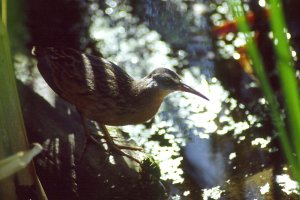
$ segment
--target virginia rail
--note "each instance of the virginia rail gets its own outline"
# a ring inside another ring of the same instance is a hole
[[[135,80],[117,65],[100,57],[89,55],[70,48],[38,47],[34,47],[33,52],[38,61],[38,68],[41,74],[50,87],[61,97],[76,106],[81,118],[86,135],[91,140],[98,143],[96,139],[91,135],[87,127],[86,120],[89,119],[97,122],[102,132],[107,143],[108,149],[110,151],[130,158],[137,162],[140,162],[120,149],[139,150],[143,148],[127,146],[116,144],[106,128],[105,125],[119,126],[131,124],[137,124],[142,123],[152,118],[158,110],[165,96],[175,91],[180,91],[192,93],[208,100],[205,96],[183,83],[178,75],[174,72],[165,68],[158,68],[145,77],[139,80]]]

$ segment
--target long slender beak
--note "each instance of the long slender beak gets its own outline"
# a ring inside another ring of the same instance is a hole
[[[179,88],[179,92],[180,91],[191,93],[201,97],[209,101],[209,99],[205,96],[199,92],[187,85],[183,83],[182,82]]]

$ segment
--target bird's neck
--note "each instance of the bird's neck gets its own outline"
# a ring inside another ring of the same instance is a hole
[[[132,99],[136,109],[137,109],[137,112],[141,112],[140,115],[143,119],[145,121],[146,121],[152,118],[157,112],[164,98],[168,93],[158,89],[159,88],[149,86],[149,83],[144,79],[140,80],[133,83],[133,93],[134,97]]]

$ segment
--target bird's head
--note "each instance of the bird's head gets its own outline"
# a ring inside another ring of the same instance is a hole
[[[153,71],[146,77],[148,81],[147,82],[147,86],[148,88],[152,88],[158,90],[164,94],[166,95],[172,92],[179,91],[191,93],[201,97],[207,100],[209,100],[209,99],[199,92],[182,82],[181,78],[174,72],[168,69],[164,68],[158,68]]]

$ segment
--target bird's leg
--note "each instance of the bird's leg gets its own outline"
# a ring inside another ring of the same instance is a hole
[[[138,163],[140,163],[140,161],[133,157],[127,154],[120,149],[139,150],[139,151],[144,150],[140,147],[134,147],[119,145],[115,143],[114,142],[113,137],[111,137],[108,131],[104,125],[100,124],[99,125],[99,126],[103,134],[109,149],[109,151],[116,153],[120,155],[125,156],[133,160]],[[89,140],[90,141],[98,145],[102,145],[101,144],[97,139],[95,139],[88,128],[85,115],[79,110],[78,110],[84,130],[87,140],[85,143],[83,151],[81,156],[79,160],[81,161],[84,154],[87,148],[87,144]]]
[[[127,146],[116,144],[113,140],[113,139],[110,135],[105,125],[99,124],[99,126],[103,134],[105,139],[108,146],[108,150],[111,152],[116,153],[120,155],[125,156],[131,159],[140,164],[140,161],[133,157],[128,154],[127,154],[120,149],[136,150],[140,151],[144,149],[140,147],[135,147]]]
[[[94,134],[91,133],[88,127],[86,122],[86,118],[84,114],[80,111],[78,109],[78,112],[80,116],[81,120],[84,130],[87,140],[92,142],[98,145],[102,145],[101,144],[96,138],[95,140]]]
[[[87,144],[88,142],[92,142],[96,144],[97,145],[101,145],[101,141],[100,143],[96,138],[95,139],[88,128],[86,121],[86,117],[85,117],[84,113],[83,113],[78,109],[76,110],[78,111],[81,121],[81,122],[83,126],[86,137],[86,141],[85,141],[83,149],[81,156],[80,154],[79,163],[80,163],[87,148]]]
[[[106,127],[104,126],[106,125],[99,124],[99,126],[101,130],[104,135],[104,137],[107,143],[108,143],[112,144],[120,149],[126,149],[131,150],[142,151],[143,149],[144,148],[138,147],[128,146],[116,144],[113,139],[113,137],[111,137]]]

